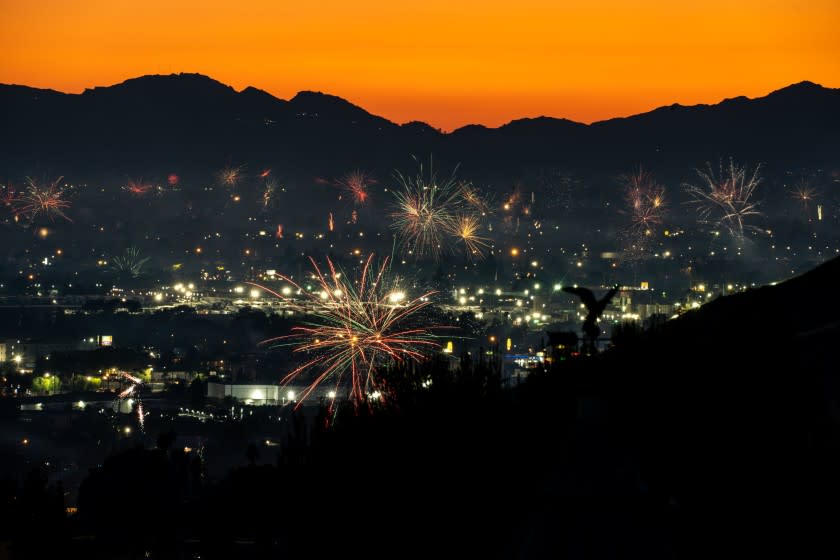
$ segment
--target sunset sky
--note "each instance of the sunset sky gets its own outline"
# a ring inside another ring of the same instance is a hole
[[[252,85],[284,98],[306,89],[332,93],[399,123],[418,119],[448,130],[470,122],[496,126],[518,117],[546,115],[587,122],[641,112],[664,104],[715,102],[738,95],[758,96],[803,79],[840,88],[840,3],[836,0],[785,1],[775,0],[658,0],[575,2],[559,0],[427,0],[409,3],[392,0],[309,0],[294,2],[283,0],[71,0],[0,0],[0,83],[14,83],[74,92],[150,73],[201,72],[239,89]]]

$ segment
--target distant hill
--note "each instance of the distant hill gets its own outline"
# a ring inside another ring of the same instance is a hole
[[[837,162],[840,152],[840,91],[808,82],[792,85],[760,98],[737,97],[714,105],[666,106],[647,113],[585,125],[563,119],[545,117],[516,120],[495,129],[473,124],[445,134],[423,123],[396,124],[332,95],[302,91],[287,101],[251,87],[239,91],[198,73],[138,77],[113,86],[92,88],[78,95],[14,85],[0,85],[0,173],[5,176],[47,171],[66,175],[104,173],[141,175],[173,168],[199,170],[217,169],[227,162],[280,166],[302,174],[337,173],[357,166],[386,172],[405,165],[411,155],[461,165],[479,179],[516,176],[524,170],[549,166],[587,173],[616,173],[641,163],[665,173],[701,165],[704,161],[731,155],[743,160],[792,167],[818,167]]]

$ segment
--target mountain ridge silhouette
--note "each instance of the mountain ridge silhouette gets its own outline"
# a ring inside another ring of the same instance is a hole
[[[1,165],[6,173],[18,174],[46,167],[61,169],[62,173],[94,173],[102,170],[137,174],[158,166],[219,167],[219,160],[264,161],[301,168],[304,173],[343,167],[395,168],[413,154],[421,158],[431,155],[443,163],[458,163],[487,175],[515,175],[524,169],[542,167],[611,173],[641,164],[651,167],[692,168],[719,157],[731,156],[750,162],[768,161],[790,166],[823,166],[835,161],[840,148],[840,91],[803,80],[757,98],[735,97],[713,104],[663,106],[644,113],[586,124],[547,116],[519,118],[497,127],[470,124],[446,133],[422,121],[396,124],[336,95],[303,90],[286,101],[250,85],[240,91],[202,74],[179,74],[143,76],[73,94],[19,85],[0,85]]]

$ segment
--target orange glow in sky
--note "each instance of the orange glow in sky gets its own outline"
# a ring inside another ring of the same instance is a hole
[[[759,96],[789,84],[807,79],[831,87],[840,87],[840,5],[837,0],[650,0],[593,2],[558,0],[425,0],[411,3],[392,0],[235,0],[0,0],[0,83],[15,83],[79,93],[86,87],[112,84],[144,74],[199,72],[240,89],[252,85],[285,99],[304,89],[330,92],[399,123],[418,119],[448,130],[471,122],[495,126],[520,117],[546,115],[587,122],[641,112],[667,103],[713,103],[736,95]]]

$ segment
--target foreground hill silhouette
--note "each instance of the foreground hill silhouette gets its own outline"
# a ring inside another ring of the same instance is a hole
[[[258,448],[242,443],[243,466],[217,482],[203,480],[201,463],[174,447],[172,434],[162,434],[156,449],[123,451],[91,472],[79,494],[79,512],[68,527],[38,526],[58,537],[44,544],[87,557],[133,556],[247,558],[302,554],[399,557],[438,553],[476,557],[583,558],[763,557],[772,552],[790,557],[811,557],[833,545],[837,517],[830,509],[840,496],[840,415],[836,341],[840,324],[840,303],[830,295],[840,279],[840,259],[835,259],[798,278],[718,300],[635,338],[625,337],[613,350],[593,358],[567,361],[510,391],[502,390],[492,360],[463,358],[458,372],[451,372],[445,362],[433,361],[418,369],[386,372],[386,379],[399,397],[398,406],[346,412],[335,418],[334,428],[309,434],[298,428],[277,457],[260,457]],[[7,499],[9,520],[32,504]]]
[[[840,485],[834,473],[840,465],[840,428],[838,406],[840,395],[837,340],[840,333],[840,301],[832,295],[840,279],[840,259],[836,258],[807,273],[775,286],[768,286],[713,301],[618,351],[604,356],[590,380],[596,392],[606,390],[611,408],[609,424],[638,459],[640,478],[651,493],[668,499],[680,513],[684,553],[705,542],[712,548],[725,545],[728,538],[746,554],[787,546],[805,558],[825,545],[832,516],[824,516],[821,506],[840,497]]]
[[[249,86],[241,92],[205,76],[194,74],[138,77],[110,87],[98,87],[77,95],[20,86],[0,85],[1,120],[0,169],[11,175],[47,170],[57,173],[85,175],[107,173],[142,175],[174,169],[217,170],[227,161],[264,162],[305,173],[334,173],[360,166],[388,172],[412,154],[432,154],[444,161],[461,162],[477,175],[515,174],[531,166],[558,166],[582,172],[621,172],[641,162],[661,170],[691,168],[724,155],[782,166],[821,166],[835,162],[840,145],[840,91],[808,82],[792,85],[760,98],[737,97],[714,105],[666,106],[644,114],[585,125],[562,119],[544,117],[517,120],[495,129],[471,124],[446,135],[423,123],[394,124],[340,98],[320,93],[302,92],[286,101]]]

